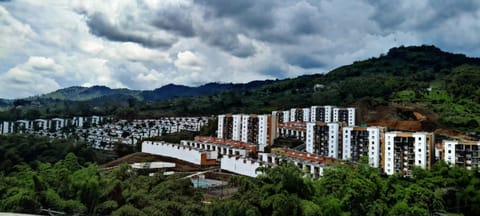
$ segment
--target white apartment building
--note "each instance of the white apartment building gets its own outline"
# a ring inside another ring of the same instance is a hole
[[[0,122],[0,134],[8,134],[13,133],[13,124],[11,122],[3,121],[4,122]]]
[[[331,106],[312,106],[310,111],[311,117],[310,116],[310,121],[315,122],[323,122],[328,123],[332,122],[333,107]]]
[[[343,144],[342,148],[343,152],[342,155],[342,159],[345,160],[357,161],[364,156],[368,157],[369,165],[376,168],[380,167],[381,159],[383,136],[386,130],[386,127],[342,127],[342,134],[343,138],[342,140]]]
[[[348,124],[348,126],[355,126],[356,122],[355,115],[355,108],[333,108],[333,119],[332,117],[333,122],[344,122]]]
[[[290,121],[301,121],[306,122],[310,121],[310,109],[308,108],[292,108],[290,111]]]
[[[278,117],[276,118],[278,123],[285,123],[290,121],[290,111],[272,111],[272,116]]]
[[[241,141],[247,143],[253,143],[259,145],[259,150],[263,151],[266,146],[272,144],[275,137],[272,134],[272,119],[271,115],[251,115],[240,114],[236,115],[219,115],[218,118],[217,138],[236,140],[234,141]]]
[[[448,140],[444,140],[442,143],[445,152],[444,155],[444,160],[451,165],[463,167],[469,170],[479,168],[480,141],[468,141]]]
[[[322,156],[335,158],[335,159],[339,158],[339,143],[340,123],[332,123],[310,122],[306,123],[306,151],[309,153],[316,154]]]
[[[395,173],[399,173],[409,177],[414,166],[418,166],[424,168],[430,168],[433,158],[432,154],[433,150],[434,134],[426,132],[394,132],[385,132],[385,141],[383,149],[384,154],[382,156],[384,159],[383,169],[386,174],[391,175]]]

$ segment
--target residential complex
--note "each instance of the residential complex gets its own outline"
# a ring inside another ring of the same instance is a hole
[[[434,133],[419,132],[389,131],[387,127],[371,126],[356,126],[355,108],[341,108],[330,106],[312,106],[308,108],[294,108],[283,111],[274,111],[270,114],[226,114],[218,116],[217,133],[215,137],[204,137],[198,136],[193,140],[183,140],[179,143],[144,141],[146,139],[184,130],[198,131],[208,123],[209,117],[166,117],[158,119],[146,119],[129,121],[123,120],[114,121],[100,116],[7,121],[0,121],[0,134],[24,133],[55,138],[73,138],[87,141],[95,148],[109,150],[113,149],[115,143],[135,144],[141,142],[143,152],[177,158],[201,166],[219,166],[222,170],[243,175],[255,177],[262,173],[260,167],[271,167],[289,161],[303,170],[307,176],[321,177],[324,170],[339,163],[350,162],[357,163],[364,157],[370,166],[377,168],[387,175],[398,174],[411,177],[414,166],[429,169],[435,161],[443,160],[452,165],[473,169],[479,168],[480,141],[444,140],[440,143],[435,143]],[[273,146],[276,138],[297,140],[294,149],[280,148]]]
[[[114,123],[112,119],[99,116],[92,116],[88,117],[59,118],[47,119],[23,120],[9,122],[7,121],[0,122],[0,135],[5,134],[22,133],[53,138],[70,138],[87,141],[95,148],[109,150],[113,149],[115,143],[121,143],[133,145],[146,138],[154,137],[183,130],[194,131],[200,131],[200,128],[208,123],[208,117],[165,117],[157,119],[146,119],[129,121],[125,120],[119,120]]]

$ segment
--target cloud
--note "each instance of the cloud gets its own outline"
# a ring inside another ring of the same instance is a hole
[[[171,31],[185,37],[193,37],[196,33],[193,24],[191,13],[192,8],[188,5],[180,4],[179,5],[175,5],[168,7],[162,8],[154,12],[153,11],[154,15],[152,19],[152,24],[156,27],[167,31]]]
[[[10,12],[6,10],[3,6],[0,5],[0,21],[2,28],[0,32],[0,58],[6,56],[12,52],[16,49],[23,46],[31,40],[36,36],[35,32],[32,29],[28,24],[23,23],[12,16]]]
[[[183,51],[185,52],[180,52],[177,54],[177,58],[174,63],[177,68],[187,70],[199,71],[203,69],[204,62],[203,58],[196,54],[190,51]]]
[[[89,26],[91,33],[101,37],[104,37],[110,40],[122,42],[133,42],[141,44],[148,47],[167,47],[174,43],[175,39],[166,34],[164,34],[161,32],[155,32],[135,31],[131,29],[124,29],[121,25],[113,23],[103,14],[99,13],[96,13],[88,17],[87,25]]]
[[[168,83],[199,85],[208,82],[246,82],[258,79],[270,79],[292,77],[304,74],[325,73],[339,66],[386,53],[391,46],[433,44],[447,51],[464,53],[471,56],[480,56],[480,2],[463,0],[455,1],[442,1],[424,0],[399,2],[364,0],[357,1],[343,0],[283,0],[247,0],[235,1],[213,0],[123,0],[114,1],[80,0],[46,0],[41,2],[32,0],[0,2],[0,77],[2,97],[14,97],[42,93],[53,87],[66,87],[74,85],[104,85],[137,89],[153,89]],[[38,87],[28,87],[36,82],[44,82]]]
[[[56,64],[54,60],[43,57],[30,57],[28,61],[9,70],[5,73],[0,75],[0,92],[0,97],[8,98],[25,97],[53,91],[61,87],[55,80],[55,77],[59,76],[63,73],[60,65]]]

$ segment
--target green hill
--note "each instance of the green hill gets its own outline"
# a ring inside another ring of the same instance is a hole
[[[337,68],[326,74],[306,75],[289,79],[246,84],[238,86],[221,86],[210,84],[192,90],[184,86],[170,85],[148,92],[133,91],[120,97],[118,90],[101,87],[92,93],[103,91],[103,96],[94,98],[83,97],[84,101],[78,102],[66,101],[61,99],[83,98],[77,86],[68,90],[79,96],[53,93],[49,95],[51,99],[45,99],[36,107],[25,107],[22,111],[18,111],[16,116],[20,117],[30,109],[49,106],[49,111],[55,113],[69,113],[73,116],[80,111],[84,114],[92,113],[99,114],[114,114],[120,117],[155,117],[169,115],[207,115],[225,113],[268,113],[274,110],[319,105],[356,106],[359,111],[359,122],[364,123],[385,125],[396,129],[417,130],[457,129],[466,132],[478,133],[480,121],[480,59],[468,57],[464,55],[445,52],[433,46],[394,47],[380,56]],[[176,95],[164,93],[176,91]],[[121,102],[115,98],[122,98]]]
[[[307,75],[291,79],[283,80],[251,91],[235,92],[225,92],[211,97],[182,98],[144,105],[140,114],[149,115],[153,110],[167,112],[181,115],[191,114],[246,113],[267,113],[271,111],[293,107],[303,107],[313,105],[321,105],[356,106],[361,112],[360,121],[367,122],[373,122],[382,121],[384,116],[389,121],[416,121],[417,119],[406,116],[405,112],[419,112],[430,118],[428,122],[422,122],[422,126],[429,125],[428,130],[434,130],[440,128],[448,128],[471,132],[480,132],[478,126],[480,122],[480,59],[467,57],[461,54],[455,54],[444,52],[433,46],[394,47],[386,54],[373,58],[337,68],[326,74]],[[379,113],[383,111],[391,111],[395,113],[384,113],[376,118],[370,119],[373,115],[368,113]]]

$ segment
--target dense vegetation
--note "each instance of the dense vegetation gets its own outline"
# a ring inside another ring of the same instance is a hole
[[[405,178],[399,175],[395,175],[387,177],[379,175],[377,169],[369,167],[367,163],[362,163],[356,167],[345,165],[325,170],[324,177],[317,180],[302,177],[301,171],[292,163],[266,170],[266,175],[255,179],[242,177],[232,180],[232,184],[237,185],[240,191],[228,200],[219,200],[207,208],[212,215],[431,215],[435,213],[461,213],[465,215],[478,215],[480,211],[480,174],[476,171],[467,171],[461,168],[451,168],[444,163],[438,162],[430,172],[417,167],[412,178]]]
[[[407,178],[397,175],[386,177],[378,174],[378,170],[370,167],[365,162],[355,166],[343,165],[325,170],[323,179],[305,178],[300,170],[295,165],[288,163],[269,169],[264,169],[265,174],[257,178],[235,177],[231,179],[230,185],[239,189],[233,196],[206,202],[201,190],[195,188],[189,179],[183,179],[181,175],[163,176],[160,172],[152,176],[145,172],[131,169],[128,165],[123,165],[111,170],[102,170],[96,164],[87,162],[81,163],[73,153],[68,153],[63,160],[52,162],[31,161],[29,164],[21,162],[12,165],[12,170],[0,172],[0,211],[34,213],[42,213],[42,209],[47,209],[64,212],[68,214],[107,215],[430,215],[434,213],[458,213],[466,215],[480,215],[480,175],[478,170],[470,171],[456,167],[452,168],[441,162],[434,165],[430,172],[416,167],[413,177]],[[54,153],[42,153],[48,155],[55,157]]]
[[[10,135],[8,136],[0,136],[0,172],[7,174],[13,170],[15,165],[24,163],[35,168],[38,162],[45,163],[54,163],[64,158],[69,153],[73,153],[78,156],[78,162],[82,165],[89,163],[103,163],[113,158],[101,152],[94,150],[87,145],[87,143],[70,140],[60,139],[52,139],[44,137],[20,135]]]

